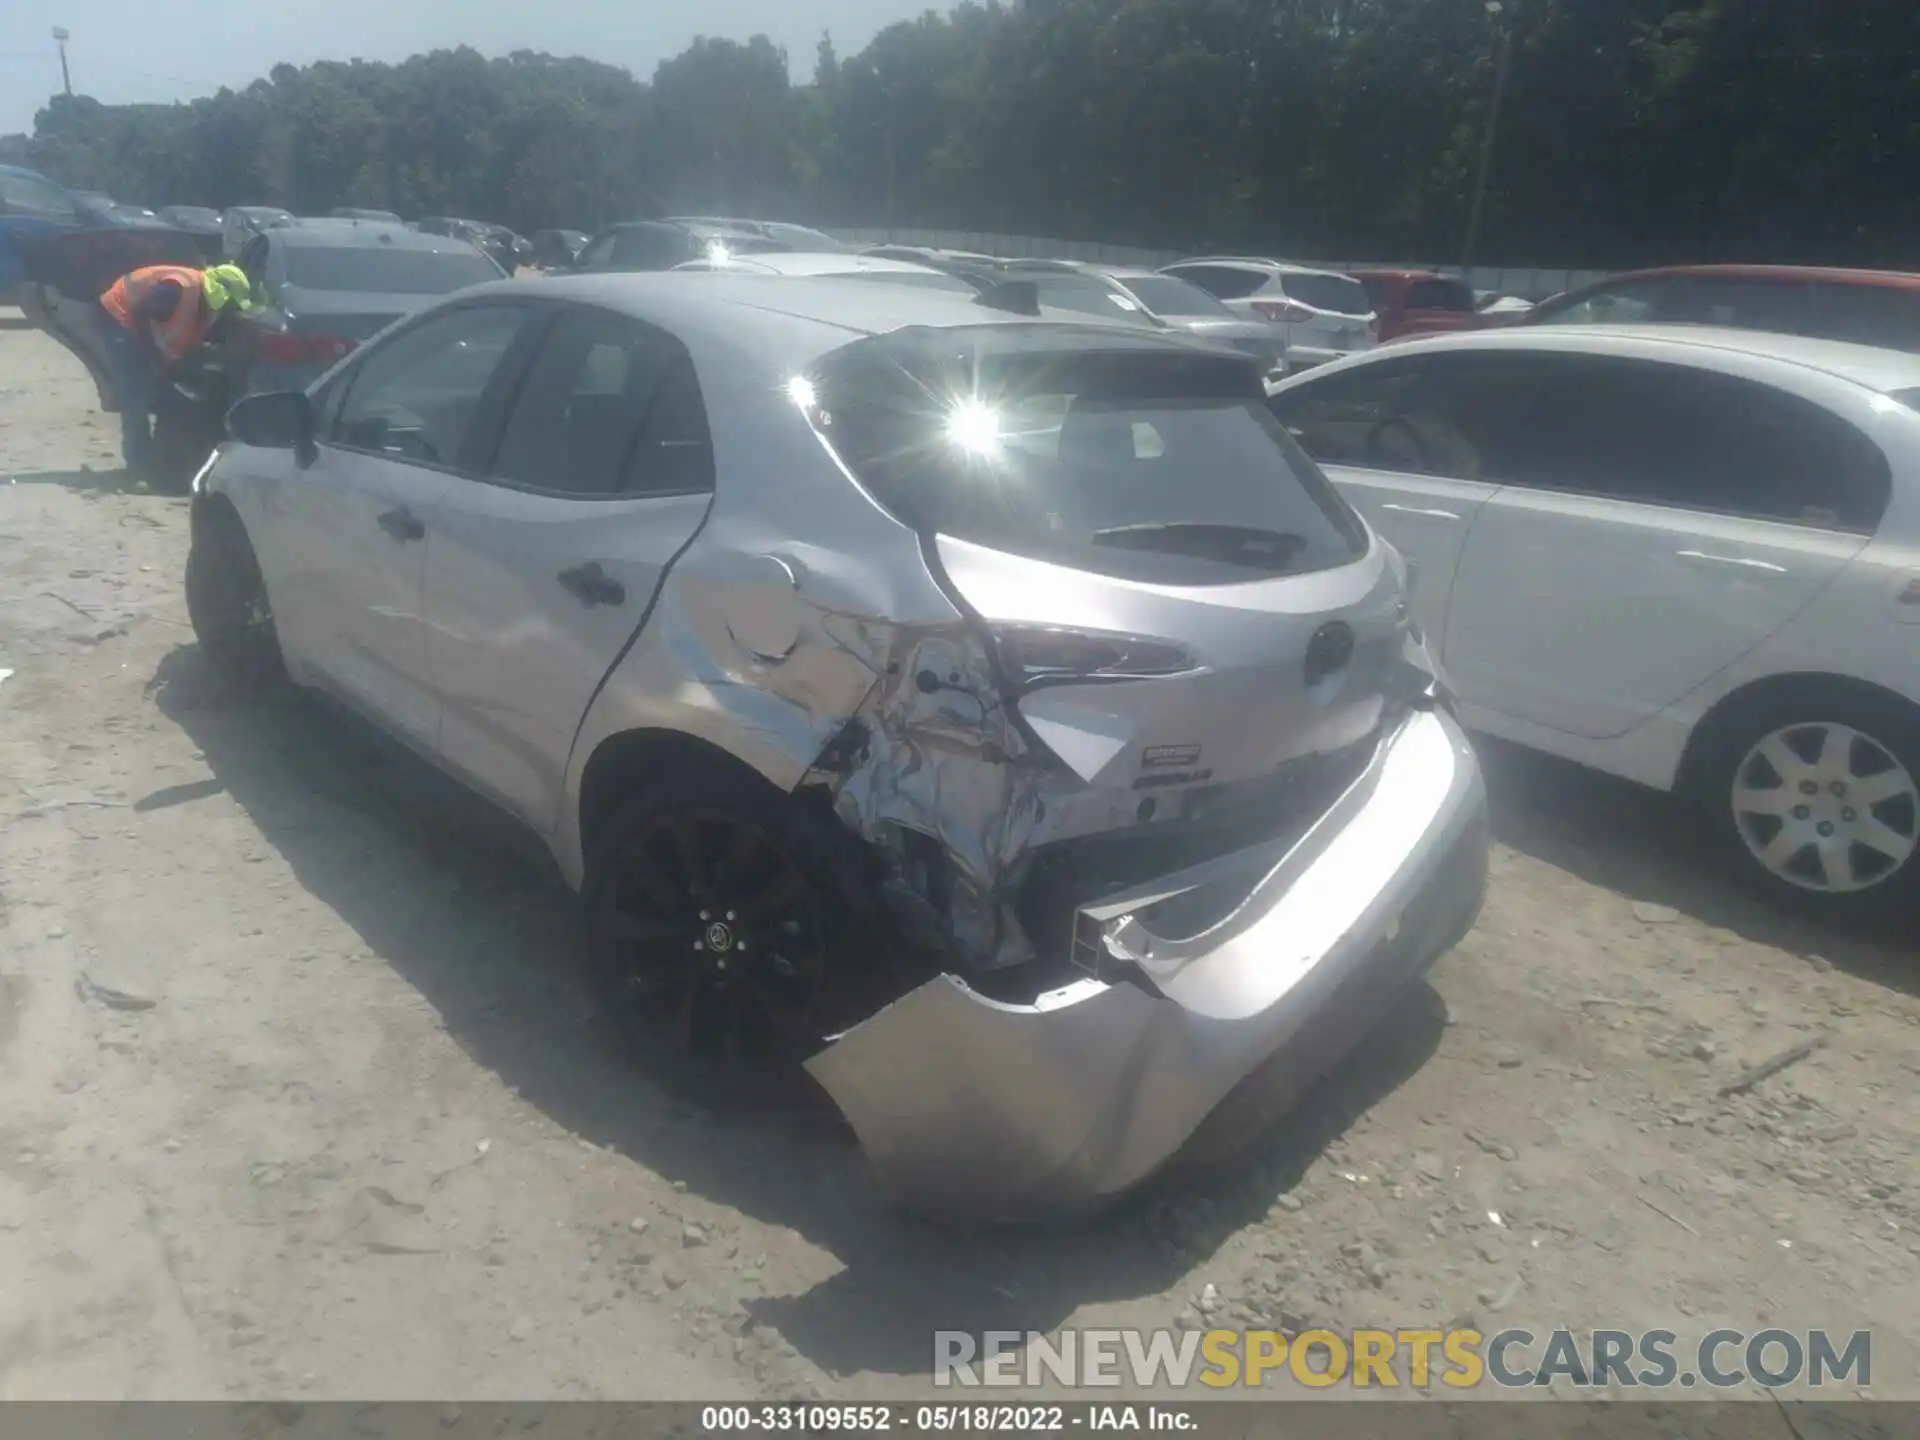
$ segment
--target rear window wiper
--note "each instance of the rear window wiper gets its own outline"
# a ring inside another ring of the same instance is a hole
[[[1092,543],[1106,547],[1186,555],[1271,571],[1287,569],[1310,542],[1300,534],[1250,526],[1195,522],[1154,522],[1106,528],[1093,532]]]

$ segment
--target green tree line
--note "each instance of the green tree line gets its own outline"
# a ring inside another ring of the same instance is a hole
[[[245,89],[173,106],[105,106],[87,97],[57,97],[38,115],[31,160],[62,181],[145,203],[276,203],[307,214],[346,204],[489,218],[518,228],[591,228],[660,207],[856,226],[913,226],[1321,256],[1459,260],[1483,159],[1489,177],[1476,261],[1594,267],[1725,258],[1920,268],[1920,7],[1907,0],[1127,0],[975,2],[892,26],[847,58],[822,37],[809,83],[793,83],[788,56],[766,39],[700,39],[645,80],[595,61],[522,52],[491,60],[463,47],[387,63],[283,65]],[[1492,150],[1485,148],[1496,91],[1503,91]]]

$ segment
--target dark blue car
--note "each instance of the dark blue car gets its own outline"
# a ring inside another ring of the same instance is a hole
[[[23,277],[20,241],[56,231],[76,229],[99,222],[89,220],[71,193],[32,170],[0,164],[0,303],[17,303],[19,286]]]

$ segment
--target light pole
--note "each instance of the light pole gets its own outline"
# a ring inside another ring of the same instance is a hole
[[[1486,0],[1485,11],[1500,33],[1496,64],[1495,85],[1483,135],[1477,174],[1466,231],[1462,247],[1461,266],[1463,273],[1472,265],[1478,243],[1496,144],[1498,124],[1511,69],[1512,28],[1502,20],[1504,8],[1502,0]]]
[[[65,28],[56,26],[52,31],[52,37],[55,39],[59,55],[63,78],[64,93],[69,97],[73,95],[66,48],[71,33]]]
[[[895,81],[890,77],[883,80],[885,108],[885,190],[886,224],[890,241],[896,221],[896,192],[898,136],[898,96]]]

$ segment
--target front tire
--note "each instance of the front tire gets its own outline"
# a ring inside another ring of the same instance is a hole
[[[242,521],[224,501],[197,501],[185,585],[189,618],[202,651],[224,678],[249,697],[264,698],[286,686],[287,676],[264,580]]]
[[[1750,884],[1791,905],[1833,915],[1881,918],[1912,911],[1920,897],[1920,711],[1889,697],[1846,693],[1772,698],[1748,708],[1721,736],[1701,776],[1702,797],[1724,853]]]
[[[194,476],[219,444],[223,434],[218,424],[196,409],[177,405],[162,405],[154,416],[152,454],[146,477],[154,492],[171,495],[187,494]]]

